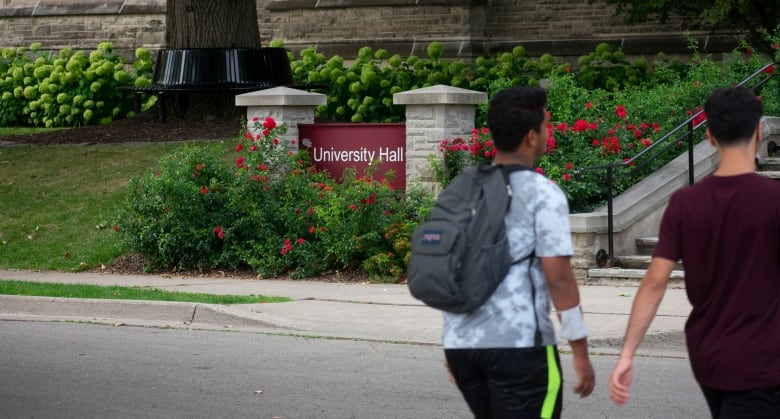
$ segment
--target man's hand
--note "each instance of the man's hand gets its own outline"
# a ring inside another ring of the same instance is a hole
[[[589,396],[592,392],[595,386],[595,372],[590,362],[589,358],[582,359],[576,356],[573,360],[573,365],[578,378],[578,382],[574,389],[574,394],[579,394],[581,398]]]
[[[669,276],[677,262],[659,257],[653,257],[646,273],[641,282],[634,300],[619,360],[609,380],[609,387],[610,397],[616,405],[623,405],[628,401],[630,387],[633,376],[632,361],[639,345],[654,317],[665,293]]]
[[[632,381],[633,375],[632,360],[627,358],[621,357],[611,375],[609,382],[609,392],[611,400],[617,405],[623,405],[629,400],[630,388]]]
[[[592,392],[595,386],[595,373],[588,356],[586,339],[569,342],[573,350],[573,366],[578,380],[573,390],[575,394],[579,394],[581,398],[589,396]]]
[[[447,371],[449,381],[454,384],[457,384],[453,374],[447,360],[446,361],[446,357],[443,362],[444,365]]]

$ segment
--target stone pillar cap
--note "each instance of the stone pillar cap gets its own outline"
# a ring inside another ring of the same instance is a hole
[[[405,92],[397,93],[393,95],[393,103],[397,105],[414,105],[437,104],[451,104],[474,105],[487,101],[487,93],[443,85],[436,85]]]
[[[317,106],[327,104],[327,96],[323,94],[310,92],[286,87],[274,87],[274,88],[256,91],[238,95],[235,96],[235,106]]]

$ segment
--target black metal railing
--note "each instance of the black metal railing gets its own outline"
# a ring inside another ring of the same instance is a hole
[[[688,164],[688,176],[689,184],[694,184],[694,131],[706,125],[706,121],[700,120],[704,110],[698,110],[687,119],[630,159],[623,161],[594,166],[585,167],[575,170],[575,177],[580,177],[582,173],[587,171],[602,170],[606,171],[608,250],[600,249],[596,254],[596,262],[599,267],[612,266],[614,262],[614,209],[613,205],[614,182],[616,178],[631,177],[652,163],[660,156],[683,140],[687,142]],[[778,64],[771,61],[735,85],[749,87],[754,90],[766,84],[773,76],[775,72],[768,69]],[[619,175],[615,175],[618,170],[625,171]]]

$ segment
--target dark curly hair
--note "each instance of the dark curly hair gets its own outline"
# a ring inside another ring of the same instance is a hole
[[[547,93],[543,88],[528,86],[516,86],[501,91],[494,95],[490,103],[488,111],[488,124],[496,148],[500,151],[510,151],[515,149],[530,130],[540,132],[545,117],[547,97]]]
[[[756,130],[763,113],[761,101],[757,98],[755,94],[745,87],[738,86],[715,91],[706,101],[704,109],[707,117],[709,130],[721,146],[728,146],[748,141]]]

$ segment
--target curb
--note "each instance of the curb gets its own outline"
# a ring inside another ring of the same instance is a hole
[[[146,325],[150,322],[163,322],[171,325],[190,326],[196,323],[227,327],[278,328],[272,324],[238,314],[226,307],[199,303],[126,300],[84,299],[7,295],[0,295],[0,317],[17,319],[21,317],[52,318],[67,320],[84,320],[104,323]]]

